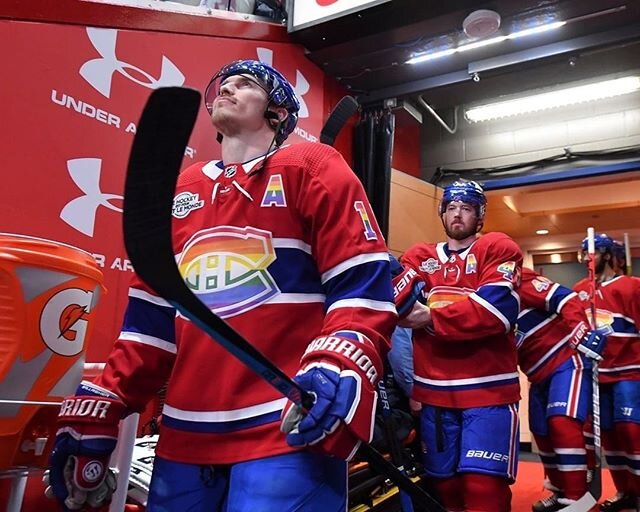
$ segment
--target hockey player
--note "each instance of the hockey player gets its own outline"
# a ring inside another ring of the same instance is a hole
[[[425,470],[433,478],[443,504],[450,512],[505,512],[511,509],[510,483],[514,482],[517,466],[519,429],[517,403],[520,397],[514,334],[514,328],[519,308],[518,289],[522,262],[522,253],[512,239],[501,233],[489,233],[479,237],[485,213],[486,199],[482,188],[473,181],[456,181],[445,188],[439,210],[448,241],[435,244],[419,243],[406,251],[400,261],[405,268],[404,272],[394,279],[396,304],[404,325],[414,328],[414,375],[413,398],[422,404],[421,433],[425,451]],[[419,291],[426,300],[426,307],[415,300]]]
[[[535,503],[532,508],[533,512],[547,512],[561,510],[582,497],[587,491],[587,454],[583,432],[592,398],[590,361],[575,349],[580,345],[585,348],[591,358],[599,358],[604,346],[604,337],[595,331],[590,331],[584,303],[571,289],[549,280],[530,269],[523,268],[522,281],[520,289],[521,309],[518,317],[516,337],[520,369],[526,374],[531,384],[529,392],[529,415],[530,429],[537,444],[547,479],[544,485],[553,491],[552,495]]]
[[[292,87],[280,72],[262,62],[246,60],[229,63],[215,74],[205,92],[205,104],[221,142],[222,160],[196,163],[180,173],[173,205],[174,248],[177,264],[191,290],[209,307],[317,398],[305,416],[270,386],[134,277],[123,327],[103,372],[94,382],[83,382],[75,395],[64,400],[51,464],[50,489],[68,510],[104,503],[108,482],[106,466],[115,444],[119,420],[130,412],[140,411],[168,379],[168,384],[147,507],[148,512],[217,511],[345,511],[347,500],[347,462],[361,444],[372,437],[377,381],[381,374],[381,360],[396,320],[387,249],[361,184],[338,152],[326,145],[311,143],[281,146],[296,126],[299,104]]]
[[[628,276],[616,275],[614,265],[614,241],[605,234],[597,234],[595,238],[595,270],[596,286],[595,303],[598,329],[608,328],[613,332],[608,335],[602,362],[599,369],[601,425],[603,451],[618,495],[608,499],[600,506],[600,511],[611,512],[640,508],[638,500],[640,493],[640,281]],[[574,286],[584,301],[591,301],[589,279],[583,279]],[[587,239],[582,242],[582,258],[586,261]]]

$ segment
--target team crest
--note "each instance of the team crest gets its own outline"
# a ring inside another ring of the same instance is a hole
[[[261,207],[286,207],[287,205],[282,176],[277,174],[270,176],[270,177],[261,202]]]
[[[172,212],[173,216],[180,219],[185,218],[192,211],[204,207],[204,201],[199,199],[199,194],[186,191],[175,196],[173,201]]]
[[[469,253],[466,259],[465,275],[466,274],[475,274],[477,271],[477,261],[474,255],[475,254]]]
[[[430,258],[420,264],[420,270],[429,274],[432,274],[437,271],[441,269],[441,266],[438,261],[434,258]]]
[[[267,268],[276,258],[271,232],[251,227],[219,226],[198,231],[185,245],[177,264],[186,284],[193,293],[217,315],[224,318],[234,316],[257,307],[281,292]]]

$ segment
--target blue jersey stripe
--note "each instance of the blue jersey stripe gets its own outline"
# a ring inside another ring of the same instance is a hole
[[[518,315],[520,307],[517,297],[512,293],[512,289],[508,286],[487,284],[480,287],[475,293],[480,297],[489,303],[506,318],[511,325],[515,325]]]
[[[638,330],[634,323],[626,319],[619,316],[614,316],[612,327],[614,331],[613,336],[617,333],[626,334],[637,334]]]
[[[351,268],[337,275],[325,283],[326,303],[324,307],[328,308],[337,301],[355,298],[376,301],[393,303],[393,293],[391,277],[388,261],[371,261]]]
[[[572,290],[562,285],[558,285],[549,299],[548,297],[548,310],[553,313],[558,313],[560,308],[560,307],[568,296],[575,294]]]
[[[133,332],[148,335],[175,344],[175,312],[174,308],[161,306],[135,297],[129,297],[129,303],[124,318],[122,331],[127,332]]]
[[[539,310],[535,309],[527,312],[518,317],[517,322],[518,330],[522,332],[526,336],[531,331],[535,328],[541,323],[547,320],[553,314]]]
[[[276,258],[274,262],[269,265],[268,271],[275,281],[278,287],[282,293],[296,293],[323,294],[320,275],[317,269],[316,264],[311,255],[301,250],[293,248],[275,248]]]

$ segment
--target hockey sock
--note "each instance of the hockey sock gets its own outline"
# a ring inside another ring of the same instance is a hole
[[[464,486],[464,498],[467,512],[509,512],[511,509],[511,500],[512,494],[507,480],[504,478],[474,473],[466,473],[462,475]]]
[[[552,416],[548,420],[554,453],[556,453],[557,467],[561,484],[559,487],[563,490],[564,497],[574,500],[581,498],[587,491],[586,477],[587,473],[587,457],[583,434],[583,425],[579,420],[565,416]]]
[[[616,435],[626,455],[627,474],[626,485],[627,491],[639,497],[640,497],[640,424],[629,422],[621,422],[615,424],[615,429]]]
[[[558,489],[562,489],[562,482],[557,467],[557,462],[550,436],[539,435],[534,433],[533,435],[537,446],[540,458],[543,464],[545,474],[551,485]]]
[[[613,482],[617,491],[622,492],[628,492],[627,477],[628,473],[626,469],[626,457],[620,455],[623,451],[618,439],[617,430],[613,429],[612,430],[602,431],[602,437],[603,449]]]
[[[464,501],[464,494],[461,490],[462,484],[462,478],[458,475],[447,478],[441,478],[435,479],[435,487],[441,502],[448,512],[461,512],[465,510]]]

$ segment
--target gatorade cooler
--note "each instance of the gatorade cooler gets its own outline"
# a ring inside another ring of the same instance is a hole
[[[82,377],[86,349],[95,317],[95,308],[102,290],[103,276],[91,255],[75,247],[52,241],[19,235],[0,233],[0,471],[17,467],[44,468],[55,437],[55,424],[61,398],[74,393]]]

